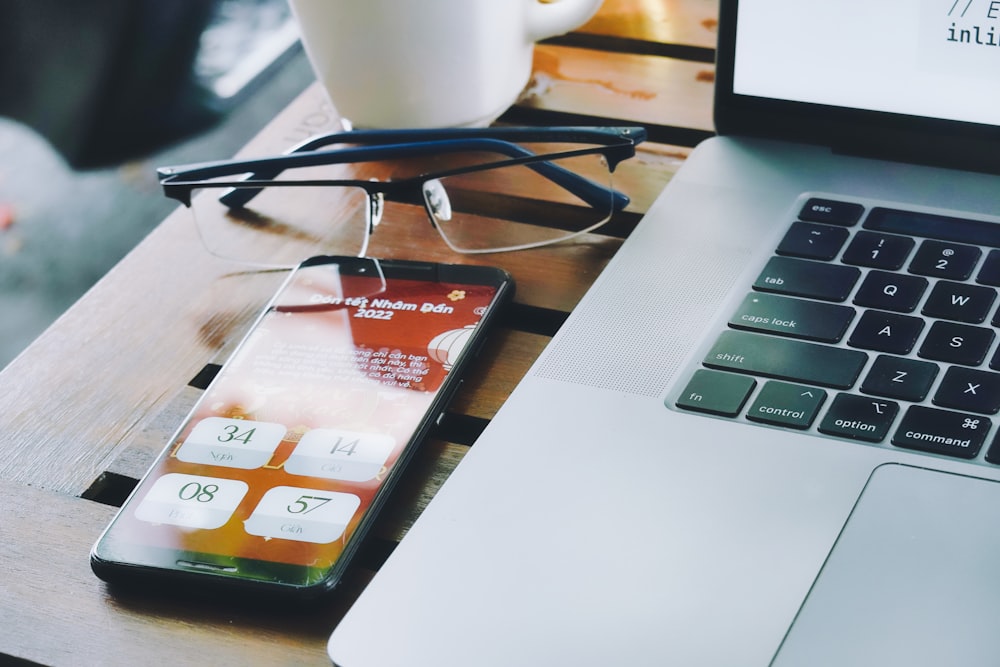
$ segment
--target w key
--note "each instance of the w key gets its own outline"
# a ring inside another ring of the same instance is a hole
[[[921,313],[928,316],[975,324],[984,322],[996,297],[996,291],[991,288],[947,281],[941,281],[934,287]]]

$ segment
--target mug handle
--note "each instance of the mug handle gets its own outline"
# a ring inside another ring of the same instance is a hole
[[[529,39],[533,42],[566,33],[583,24],[593,16],[604,0],[528,0],[527,23],[527,31]]]

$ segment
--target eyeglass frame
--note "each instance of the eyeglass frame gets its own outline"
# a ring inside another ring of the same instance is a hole
[[[230,209],[243,208],[265,187],[329,186],[356,187],[365,190],[367,196],[365,241],[359,256],[364,256],[370,237],[379,221],[383,198],[406,193],[436,179],[516,165],[526,165],[589,204],[597,198],[611,197],[611,214],[626,207],[631,200],[620,192],[551,163],[555,160],[598,153],[605,158],[610,173],[614,172],[619,163],[634,156],[636,146],[647,138],[645,128],[636,127],[514,127],[360,130],[333,133],[311,138],[293,147],[281,156],[210,162],[157,168],[157,173],[164,195],[190,208],[192,191],[207,188],[228,188],[218,201]],[[325,179],[319,180],[275,180],[284,170],[307,167],[379,161],[414,156],[467,152],[486,151],[508,156],[505,160],[411,176],[398,180]],[[455,252],[471,254],[527,249],[563,241],[601,226],[608,220],[560,239],[497,249],[459,249],[441,232],[426,197],[421,196],[430,223]],[[550,153],[536,154],[517,144],[534,142],[594,144],[587,147]],[[320,150],[335,144],[355,144],[352,148]],[[241,180],[221,181],[215,179],[250,174]]]

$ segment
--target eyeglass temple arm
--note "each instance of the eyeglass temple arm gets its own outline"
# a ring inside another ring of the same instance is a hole
[[[313,138],[296,146],[283,158],[247,161],[253,172],[246,180],[271,180],[291,166],[311,166],[315,164],[333,164],[326,159],[331,153],[340,158],[338,162],[363,161],[397,156],[404,149],[408,154],[442,152],[461,148],[468,150],[488,146],[497,152],[512,157],[531,157],[533,153],[513,143],[495,138],[501,136],[521,140],[584,141],[614,145],[614,141],[628,140],[633,143],[617,145],[631,150],[627,155],[607,156],[611,170],[622,160],[634,154],[634,144],[644,140],[647,134],[642,127],[612,128],[504,128],[417,130],[357,131],[339,133]],[[630,200],[624,195],[550,163],[540,162],[530,166],[590,204],[603,204],[610,193],[614,210],[626,207]],[[261,188],[237,188],[229,191],[219,198],[220,203],[230,208],[241,208],[255,197]],[[179,167],[158,169],[161,180],[172,177],[182,177],[184,171],[214,171],[213,167],[223,168],[232,174],[242,163],[232,162],[188,168]],[[372,147],[315,153],[316,149],[331,144],[360,142],[375,143]],[[321,156],[323,161],[291,165],[285,159],[306,153]],[[380,145],[392,141],[419,137],[426,141],[406,144]],[[180,197],[167,191],[166,194],[188,205],[188,196]],[[249,164],[273,163],[254,168]]]
[[[578,197],[589,205],[599,208],[605,206],[610,196],[613,211],[623,210],[630,202],[630,198],[624,194],[601,184],[590,180],[576,173],[550,161],[538,161],[524,164],[529,168]],[[508,155],[512,157],[531,157],[532,152],[514,144],[509,145],[514,149],[523,153],[519,155]]]
[[[604,206],[610,197],[612,204],[612,210],[623,210],[631,201],[626,195],[584,177],[549,161],[527,162],[526,166],[593,206]],[[488,149],[512,158],[534,157],[534,153],[516,144],[499,140],[486,139],[461,142],[462,146],[458,146],[449,141],[447,146],[437,142],[430,142],[408,145],[420,152],[450,152],[460,148],[473,149]],[[260,188],[235,188],[220,196],[218,201],[229,208],[238,208],[246,205],[260,192]],[[254,173],[246,180],[271,179],[276,178],[282,171],[276,168],[272,171]],[[385,146],[391,152],[385,157],[394,157],[398,146]],[[380,147],[368,148],[381,154]],[[373,156],[364,159],[378,159]]]
[[[498,127],[367,130],[356,130],[332,133],[309,138],[288,150],[286,154],[315,150],[332,145],[349,143],[371,145],[385,144],[416,143],[462,139],[497,139],[512,143],[523,142],[553,142],[586,143],[602,145],[614,145],[626,140],[635,144],[643,142],[647,136],[645,128],[637,126],[629,127],[589,126],[541,127],[502,126]]]

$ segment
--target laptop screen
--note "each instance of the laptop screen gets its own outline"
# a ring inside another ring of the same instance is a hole
[[[1000,173],[1000,27],[1000,0],[720,0],[720,20],[715,97],[715,125],[720,134],[760,137],[822,145],[844,153]]]
[[[736,94],[1000,126],[1000,0],[829,0],[817,3],[800,0],[741,0],[738,9],[733,89]]]

